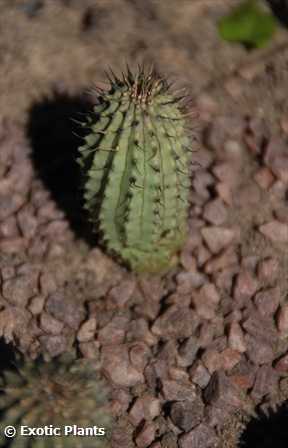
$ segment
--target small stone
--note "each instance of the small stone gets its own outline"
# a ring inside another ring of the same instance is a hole
[[[204,411],[204,405],[202,400],[198,397],[192,401],[188,400],[184,401],[177,401],[172,403],[170,411],[170,416],[173,423],[178,427],[187,433],[189,431],[200,423],[203,417]]]
[[[84,322],[81,326],[77,334],[77,338],[79,342],[86,342],[92,339],[94,339],[93,338],[95,334],[97,322],[96,323],[96,318],[92,317],[91,318]]]
[[[177,275],[176,280],[178,285],[179,285],[178,289],[181,294],[186,294],[191,292],[194,288],[198,288],[204,284],[205,284],[206,280],[206,276],[201,273],[197,271],[193,271],[195,272],[182,272]]]
[[[38,223],[36,218],[34,215],[34,210],[33,205],[29,204],[24,207],[21,208],[17,215],[17,220],[22,234],[25,238],[30,239],[35,235]]]
[[[258,280],[252,276],[252,274],[248,271],[247,270],[240,272],[237,276],[234,291],[234,296],[235,300],[244,303],[254,295],[258,288]]]
[[[143,342],[142,341],[133,342],[129,350],[129,354],[130,360],[132,364],[136,369],[140,371],[144,370],[148,362],[149,356],[151,355],[149,347]]]
[[[220,296],[214,283],[207,283],[201,287],[199,293],[212,304],[216,306],[217,305],[219,304],[220,300]]]
[[[209,227],[205,227],[201,229],[201,233],[204,240],[211,252],[215,254],[219,253],[223,249],[227,247],[227,246],[231,244],[235,236],[234,230],[226,228],[220,227],[213,226]]]
[[[238,322],[232,322],[229,328],[228,335],[228,344],[231,349],[235,350],[240,353],[244,353],[246,350],[246,346],[242,329]]]
[[[4,281],[2,288],[2,293],[5,298],[12,304],[17,306],[24,307],[27,305],[29,299],[37,294],[38,294],[37,281],[37,277],[34,275],[30,275],[19,275],[13,278]]]
[[[213,174],[217,177],[217,179],[229,187],[229,188],[231,192],[231,188],[233,188],[238,184],[239,178],[239,173],[234,171],[236,170],[231,165],[231,163],[225,162],[220,162],[222,163],[217,163],[212,169]]]
[[[210,198],[210,195],[208,190],[207,187],[212,185],[213,184],[215,180],[213,176],[207,171],[201,170],[197,170],[194,176],[194,178],[192,184],[195,191],[200,198],[200,203]]]
[[[275,368],[277,372],[286,374],[288,371],[288,354],[285,354],[285,355],[278,359],[275,365]]]
[[[222,200],[223,202],[229,206],[231,206],[233,203],[232,191],[230,186],[227,183],[223,182],[218,182],[215,187],[215,189],[218,195]]]
[[[79,343],[79,348],[81,353],[85,358],[90,359],[98,359],[100,355],[100,343],[97,341],[93,340],[91,341],[83,342]]]
[[[275,179],[270,169],[266,167],[263,167],[259,169],[254,176],[254,179],[259,186],[261,188],[264,190],[268,190],[271,186],[273,183]]]
[[[269,343],[264,340],[259,339],[246,333],[245,340],[247,347],[247,354],[249,359],[254,363],[260,365],[267,363],[272,362],[274,356],[274,352],[272,347]]]
[[[190,432],[180,436],[179,443],[179,448],[190,448],[194,447],[201,448],[212,448],[216,445],[217,441],[217,437],[213,429],[209,426],[204,423],[201,423],[195,428],[190,431]]]
[[[11,215],[17,212],[25,202],[25,197],[20,194],[15,193],[17,194],[7,195],[0,195],[0,221],[3,221]]]
[[[260,281],[272,283],[277,279],[279,270],[279,261],[275,258],[270,257],[260,261],[257,267],[257,275]]]
[[[192,364],[195,358],[199,348],[198,338],[195,337],[195,336],[191,336],[183,342],[180,346],[178,353],[177,359],[178,365],[182,367],[186,367]]]
[[[257,338],[268,342],[269,343],[273,343],[277,341],[278,335],[275,327],[274,322],[271,318],[262,316],[255,310],[249,312],[249,317],[242,323],[242,327],[247,331],[247,333]]]
[[[161,408],[160,404],[160,400],[149,394],[147,394],[142,397],[137,398],[135,402],[131,408],[129,412],[129,419],[136,428],[142,420],[151,421],[160,414]]]
[[[78,330],[79,327],[85,317],[85,311],[84,307],[82,303],[78,302],[72,297],[67,297],[63,290],[59,290],[49,296],[46,302],[46,311],[54,317],[68,325],[68,326],[74,330]]]
[[[246,390],[251,388],[253,386],[257,369],[255,365],[248,361],[243,358],[242,358],[238,364],[234,367],[230,373],[229,377],[232,382],[241,389],[246,391]]]
[[[176,367],[170,366],[168,372],[169,379],[174,380],[178,382],[185,382],[189,381],[189,376],[187,372],[187,371],[182,368]]]
[[[14,266],[12,266],[6,265],[1,268],[0,271],[2,278],[3,281],[13,278],[16,274],[16,270]]]
[[[276,396],[278,387],[278,381],[279,377],[276,371],[271,366],[267,365],[263,365],[257,370],[255,382],[253,388],[251,392],[251,396],[254,400],[258,401],[262,399],[266,395],[268,390],[270,394]]]
[[[197,267],[200,268],[211,258],[211,254],[210,252],[205,246],[201,245],[202,246],[197,247],[194,252],[196,259],[197,263]],[[203,275],[202,273],[201,275]]]
[[[276,180],[272,185],[269,190],[269,195],[272,201],[285,201],[285,198],[287,187],[281,180]]]
[[[42,294],[46,296],[47,295],[54,293],[57,289],[57,285],[55,277],[48,271],[46,272],[42,272],[40,276],[40,286]]]
[[[205,295],[201,294],[201,292],[194,292],[192,296],[192,302],[199,317],[204,319],[211,320],[215,315],[215,304]]]
[[[208,321],[204,321],[201,325],[199,331],[199,336],[198,338],[200,347],[203,348],[204,348],[208,347],[211,343],[213,339],[215,332],[215,326],[211,324],[212,323]]]
[[[141,448],[145,448],[149,446],[153,441],[155,437],[155,432],[156,432],[154,423],[151,423],[145,422],[143,427],[135,439],[137,447]]]
[[[213,374],[209,383],[205,391],[205,399],[207,403],[212,404],[225,410],[226,409],[238,408],[242,406],[242,400],[240,395],[240,391],[231,381],[229,377],[225,375],[224,371],[218,371]]]
[[[217,198],[210,201],[204,206],[203,215],[204,219],[210,223],[217,226],[222,224],[226,221],[227,217],[227,210],[223,202],[218,198]]]
[[[44,336],[40,336],[39,339],[42,346],[42,350],[47,353],[52,357],[58,356],[62,353],[66,352],[68,349],[68,342],[65,335],[46,335]]]
[[[28,245],[28,243],[27,239],[19,237],[14,237],[16,238],[10,238],[0,239],[0,253],[11,254],[17,254],[23,252],[27,249]]]
[[[128,346],[124,344],[119,345],[114,345],[104,346],[102,349],[103,367],[103,371],[108,375],[112,382],[121,387],[131,387],[144,382],[144,378],[142,373],[136,370],[130,363],[128,351]]]
[[[288,331],[288,304],[285,304],[281,306],[277,314],[276,321],[279,332],[283,333],[287,333]]]
[[[45,298],[43,295],[39,295],[32,298],[28,308],[33,315],[37,315],[41,313],[44,307],[45,302]]]
[[[208,370],[210,374],[211,374],[218,370],[222,368],[222,358],[220,354],[217,350],[211,349],[206,349],[203,354],[201,359],[204,365]]]
[[[179,382],[171,380],[161,380],[162,386],[162,393],[166,401],[178,401],[193,400],[197,397],[195,385],[189,383]]]
[[[5,219],[4,221],[0,222],[0,239],[3,238],[15,238],[20,236],[15,215],[11,215],[11,216]]]
[[[254,302],[259,312],[262,316],[272,316],[276,311],[277,310],[280,303],[280,288],[278,287],[274,287],[276,288],[271,288],[260,291],[256,294],[254,298]]]
[[[204,267],[205,273],[210,274],[218,271],[227,270],[227,268],[236,267],[238,268],[238,259],[236,253],[234,249],[229,248],[222,253],[218,255],[215,256],[206,263]]]
[[[261,194],[259,189],[256,184],[250,183],[242,187],[237,193],[234,198],[235,205],[238,207],[244,208],[248,205],[253,206],[253,205],[257,205],[261,199]]]
[[[282,222],[287,224],[288,222],[288,212],[287,207],[283,206],[280,206],[274,210],[275,215],[277,219],[278,220]]]
[[[197,269],[197,265],[195,257],[191,254],[190,250],[184,250],[181,252],[180,259],[181,263],[185,270],[189,272],[190,271],[196,271]]]
[[[98,340],[103,344],[121,344],[124,340],[125,336],[125,332],[127,328],[129,322],[129,318],[125,315],[121,316],[116,315],[108,324],[98,331]]]
[[[273,242],[280,242],[287,243],[288,241],[288,224],[283,223],[277,220],[274,220],[270,222],[265,224],[264,224],[259,227],[260,232],[269,239]]]
[[[41,314],[40,321],[40,326],[42,330],[46,333],[49,333],[55,335],[59,335],[63,329],[64,325],[63,323],[57,320],[47,313],[45,313],[45,312]]]
[[[178,339],[187,338],[193,334],[199,324],[199,318],[194,311],[188,308],[184,307],[180,305],[172,305],[160,316],[156,320],[153,325],[151,330],[154,335],[161,336],[170,337]]]
[[[119,307],[123,307],[129,300],[132,296],[134,292],[136,287],[136,283],[134,278],[126,278],[128,279],[124,280],[118,285],[112,288],[109,292],[108,297],[113,300],[114,303]]]
[[[229,371],[236,365],[240,362],[241,357],[241,353],[231,348],[227,348],[221,352],[222,364],[223,369]]]
[[[197,360],[189,370],[189,374],[192,382],[197,385],[202,389],[204,389],[208,384],[210,380],[211,376],[210,374],[203,364],[200,360]]]

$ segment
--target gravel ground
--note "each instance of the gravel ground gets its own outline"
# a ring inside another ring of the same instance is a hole
[[[50,359],[76,346],[80,356],[98,358],[112,391],[111,410],[117,421],[113,434],[112,448],[236,448],[241,434],[257,411],[271,413],[288,398],[288,329],[287,272],[288,214],[287,208],[288,160],[287,152],[288,122],[286,96],[287,76],[283,69],[288,57],[281,34],[274,47],[251,56],[240,47],[232,47],[214,39],[207,49],[192,36],[187,46],[188,25],[207,12],[206,37],[211,37],[211,17],[215,21],[227,7],[226,1],[184,3],[173,23],[167,11],[175,11],[175,3],[171,0],[166,11],[160,2],[151,2],[150,18],[146,17],[140,3],[119,2],[119,8],[127,6],[126,21],[131,19],[131,33],[135,35],[136,17],[141,17],[139,32],[146,43],[168,35],[159,52],[158,64],[167,64],[177,54],[172,70],[191,86],[195,104],[199,112],[199,139],[193,159],[189,238],[180,255],[178,268],[163,277],[138,277],[117,264],[99,248],[81,208],[81,194],[75,156],[79,138],[71,133],[76,130],[69,118],[89,109],[92,99],[82,94],[82,86],[96,74],[85,59],[94,48],[92,42],[97,34],[90,2],[54,2],[72,21],[81,18],[86,33],[75,36],[75,47],[72,52],[83,59],[83,70],[76,69],[74,83],[70,75],[76,62],[66,58],[62,79],[59,75],[60,57],[45,57],[56,49],[49,43],[30,44],[36,30],[45,34],[52,25],[51,10],[39,6],[34,15],[16,20],[18,33],[26,33],[26,50],[33,46],[33,57],[41,58],[30,66],[20,93],[19,73],[27,53],[20,62],[8,56],[19,50],[9,41],[9,50],[3,50],[11,78],[0,82],[9,86],[7,111],[0,119],[0,333],[6,341],[34,359],[40,354]],[[105,47],[107,54],[105,65],[117,50],[121,58],[126,51],[132,52],[127,31],[127,46],[119,49],[114,41]],[[181,62],[185,60],[185,67],[191,67],[193,44],[196,61],[202,61],[197,69],[179,73]],[[142,45],[139,50],[154,60],[156,51]],[[49,67],[55,61],[55,73],[38,61],[46,60]],[[179,32],[185,9],[189,18]],[[147,26],[157,21],[149,38]],[[3,11],[9,19],[12,9],[3,6]],[[29,34],[23,22],[33,21]],[[98,42],[99,58],[103,56],[103,44]],[[228,75],[221,78],[220,61]],[[7,99],[6,90],[1,97],[3,105]],[[114,11],[105,19],[115,20]],[[14,18],[24,10],[15,9]],[[38,73],[41,67],[44,73],[43,80]],[[12,79],[16,92],[10,90]],[[212,76],[215,69],[220,77]]]

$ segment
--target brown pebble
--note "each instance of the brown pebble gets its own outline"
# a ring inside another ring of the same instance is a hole
[[[247,353],[249,359],[254,363],[260,365],[267,363],[272,362],[274,355],[273,347],[269,343],[264,340],[257,338],[246,333],[245,337],[245,341],[247,345],[247,349],[246,353]]]
[[[77,334],[77,338],[79,342],[86,342],[92,339],[93,339],[96,329],[97,322],[95,317],[91,317],[91,318],[84,322],[81,326]]]
[[[22,307],[26,306],[29,299],[34,296],[38,293],[37,282],[37,277],[34,275],[30,275],[19,275],[11,279],[4,281],[2,288],[2,293],[5,298],[12,304]]]
[[[227,348],[221,352],[222,364],[223,369],[226,370],[230,371],[234,366],[238,364],[241,358],[241,353],[236,350],[233,349],[228,347],[229,348]]]
[[[242,329],[238,322],[232,322],[229,328],[228,337],[228,343],[229,347],[243,354],[246,350],[246,346]]]
[[[277,279],[279,270],[279,261],[275,258],[270,257],[268,258],[264,258],[266,259],[260,261],[257,267],[257,275],[260,281],[270,283],[272,283]]]
[[[252,297],[256,292],[259,286],[258,284],[258,280],[255,278],[253,276],[249,271],[245,270],[240,272],[237,276],[234,290],[233,295],[236,301],[243,302],[245,303],[248,299],[252,298]]]
[[[205,227],[201,229],[201,233],[204,240],[210,250],[214,254],[216,254],[226,247],[231,244],[235,236],[235,233],[233,229],[231,229],[220,227],[212,226],[210,227]]]
[[[254,302],[260,314],[264,316],[268,316],[273,315],[276,311],[279,305],[280,301],[280,288],[277,286],[278,287],[262,290],[257,293],[254,298]]]
[[[126,328],[129,322],[129,318],[125,315],[121,316],[116,315],[111,321],[100,330],[98,332],[98,340],[103,344],[120,344],[124,341]]]
[[[204,389],[208,384],[210,380],[211,376],[207,369],[206,368],[203,364],[201,360],[196,360],[195,362],[189,370],[189,374],[192,382],[197,385],[201,388]]]
[[[274,220],[270,222],[265,224],[264,224],[259,227],[259,231],[270,240],[273,242],[278,242],[287,243],[288,241],[288,224],[283,223],[277,220]]]
[[[206,367],[210,374],[211,374],[218,370],[222,368],[222,358],[220,354],[217,350],[211,349],[206,349],[203,354],[201,359],[205,367]]]
[[[217,437],[213,429],[209,426],[204,423],[200,423],[197,427],[193,429],[189,432],[185,434],[180,436],[179,441],[179,448],[190,448],[194,447],[201,448],[211,448],[216,446],[217,441]]]
[[[254,176],[254,179],[259,186],[261,188],[264,190],[268,190],[271,186],[273,183],[275,179],[270,169],[266,167],[263,167],[259,169]]]
[[[226,221],[227,217],[227,210],[224,204],[221,199],[217,198],[208,202],[204,207],[203,212],[203,216],[205,220],[212,224],[217,226],[222,224]]]
[[[121,387],[130,387],[140,383],[144,383],[144,378],[142,373],[135,369],[130,363],[128,352],[128,346],[124,344],[118,345],[109,345],[102,347],[103,371],[106,373],[113,383]]]
[[[29,305],[29,309],[32,314],[36,315],[41,313],[43,309],[45,302],[45,297],[42,295],[37,295],[31,299],[31,301]]]
[[[287,333],[288,331],[288,304],[285,304],[281,306],[277,314],[276,321],[279,332],[283,333]]]
[[[149,446],[153,441],[155,437],[155,433],[156,431],[154,423],[150,422],[152,423],[145,422],[143,427],[136,437],[135,441],[138,448],[145,448]]]
[[[162,388],[162,393],[164,398],[169,401],[180,401],[191,400],[195,399],[197,395],[196,392],[196,388],[193,384],[184,382],[180,382],[172,380],[166,380],[161,378]]]
[[[193,400],[179,401],[173,402],[171,406],[170,413],[170,417],[172,421],[177,427],[186,432],[189,431],[200,423],[203,417],[204,411],[204,406],[203,401],[199,398],[201,397],[197,397]]]
[[[20,236],[15,215],[11,215],[11,216],[7,218],[3,221],[0,224],[0,239],[3,238],[15,238]]]
[[[284,373],[284,374],[288,372],[288,354],[284,354],[286,355],[280,357],[277,361],[275,365],[275,367],[276,371],[280,373]]]
[[[119,307],[123,307],[129,300],[135,291],[136,283],[134,278],[127,278],[127,279],[120,282],[120,284],[112,288],[109,292],[108,297],[113,300],[114,303]]]
[[[47,313],[43,312],[40,317],[40,326],[42,330],[46,333],[49,333],[53,335],[59,335],[63,329],[64,325],[63,323],[57,320]]]

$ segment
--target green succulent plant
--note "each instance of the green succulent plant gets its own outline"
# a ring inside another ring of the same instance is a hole
[[[172,92],[166,80],[157,75],[154,70],[147,71],[141,66],[134,76],[128,68],[121,80],[113,74],[110,78],[110,89],[106,91],[98,90],[99,98],[93,112],[82,125],[88,127],[90,131],[81,147],[79,160],[84,176],[84,193],[85,207],[89,212],[94,227],[102,236],[102,240],[108,251],[117,255],[136,272],[165,272],[175,263],[175,255],[184,243],[187,233],[187,217],[189,201],[191,149],[191,134],[188,129],[187,112],[182,103],[184,97],[179,98]]]
[[[218,29],[221,37],[225,40],[232,42],[239,42],[251,48],[261,48],[267,44],[275,33],[277,26],[277,22],[273,15],[265,10],[262,3],[257,0],[247,0],[241,3],[226,16],[222,18],[218,24]]]
[[[75,361],[73,357],[66,356],[51,362],[34,362],[26,360],[17,369],[4,371],[2,375],[0,402],[0,430],[0,447],[21,448],[64,448],[68,447],[83,448],[110,448],[109,436],[111,429],[111,419],[107,407],[107,394],[104,384],[99,378],[96,368],[91,363],[79,360]],[[5,428],[12,425],[15,429],[15,435],[12,439],[5,437]],[[104,428],[105,435],[96,435],[100,428]],[[52,428],[60,428],[56,434],[52,432]],[[31,428],[41,428],[39,430],[30,432]],[[44,428],[44,435],[38,433]]]

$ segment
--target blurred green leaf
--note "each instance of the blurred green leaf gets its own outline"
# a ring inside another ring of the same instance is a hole
[[[247,0],[235,9],[228,15],[224,17],[219,21],[218,26],[219,33],[222,39],[233,42],[238,42],[246,45],[252,48],[259,48],[265,46],[272,37],[277,27],[277,23],[275,17],[260,7],[258,0]]]

